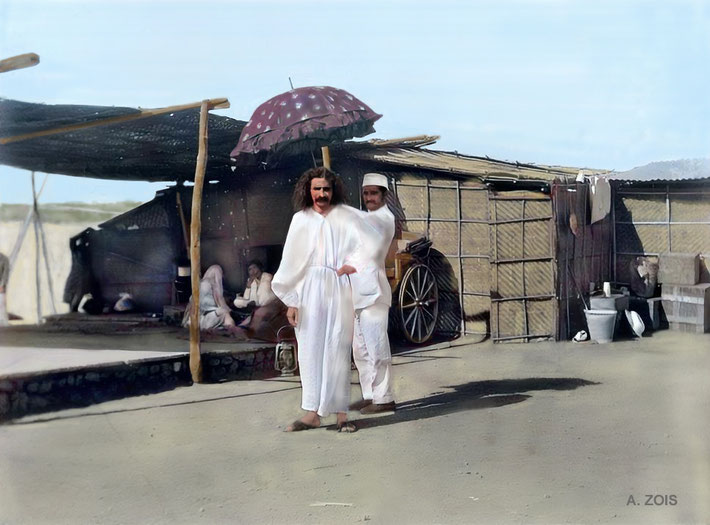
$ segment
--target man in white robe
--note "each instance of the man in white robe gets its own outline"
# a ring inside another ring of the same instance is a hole
[[[342,183],[333,173],[324,168],[314,168],[304,173],[297,183],[294,193],[294,205],[301,210],[294,214],[287,236],[280,265],[272,281],[272,291],[288,306],[287,317],[295,329],[298,346],[298,359],[302,389],[302,408],[307,414],[287,427],[285,431],[298,431],[320,427],[320,418],[335,412],[337,416],[337,430],[343,432],[353,432],[357,429],[353,423],[346,420],[350,394],[350,353],[352,342],[354,312],[349,275],[363,268],[358,261],[364,259],[358,211],[343,204],[344,190]]]
[[[248,268],[248,279],[243,293],[235,298],[233,303],[236,308],[247,308],[252,302],[254,307],[264,306],[277,299],[271,288],[272,274],[263,271],[263,264],[259,261],[254,260],[249,263]]]
[[[258,308],[266,306],[278,300],[273,292],[271,286],[273,275],[263,271],[263,265],[260,261],[254,260],[248,264],[248,279],[243,293],[237,295],[233,303],[237,310],[237,315],[243,317],[238,326],[245,328],[249,326],[252,319],[252,315]]]
[[[351,276],[355,314],[353,346],[353,357],[358,370],[363,399],[351,405],[351,409],[359,409],[364,414],[384,412],[396,410],[392,386],[391,353],[388,335],[388,321],[392,292],[386,275],[385,260],[395,233],[395,219],[385,203],[385,196],[388,189],[387,179],[383,174],[369,173],[363,177],[363,201],[368,211],[363,213],[364,219],[379,233],[378,244],[374,253],[373,264],[366,266],[364,270]]]

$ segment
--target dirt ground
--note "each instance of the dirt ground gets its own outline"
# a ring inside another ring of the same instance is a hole
[[[325,429],[289,434],[281,430],[299,414],[300,390],[297,377],[193,386],[158,394],[25,418],[0,427],[0,523],[359,523],[710,523],[710,381],[710,337],[665,331],[648,338],[605,345],[560,343],[494,345],[486,343],[399,355],[393,359],[399,412],[388,415],[351,418],[360,420],[361,431],[348,436]]]

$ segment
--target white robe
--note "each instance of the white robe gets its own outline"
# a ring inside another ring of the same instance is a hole
[[[302,388],[302,409],[315,412],[322,416],[335,412],[348,412],[350,385],[350,351],[352,342],[354,313],[350,282],[347,276],[337,276],[336,270],[345,264],[353,265],[359,272],[366,248],[363,244],[357,210],[343,205],[335,205],[325,217],[310,208],[296,213],[293,217],[285,243],[281,263],[272,280],[272,290],[287,306],[298,308],[298,323],[295,331],[298,344],[298,358]]]
[[[391,351],[388,336],[388,326],[389,308],[391,304],[391,288],[386,276],[385,259],[395,232],[395,218],[386,205],[372,212],[362,213],[364,220],[376,230],[379,236],[373,259],[363,272],[352,276],[353,295],[356,311],[353,344],[353,358],[358,369],[363,399],[370,400],[377,404],[384,404],[394,401],[391,366]]]

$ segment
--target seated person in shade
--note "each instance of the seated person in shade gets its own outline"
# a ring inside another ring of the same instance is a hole
[[[235,330],[235,324],[230,314],[230,309],[224,298],[223,291],[223,273],[222,268],[218,265],[212,265],[205,272],[200,282],[199,294],[199,324],[200,330],[220,329]],[[189,326],[190,322],[190,313],[192,309],[193,299],[191,296],[182,323],[183,326]]]
[[[239,325],[245,327],[250,323],[251,315],[255,308],[266,306],[277,299],[271,288],[272,274],[263,271],[263,264],[257,260],[252,260],[248,266],[248,277],[243,294],[237,296],[234,301],[234,305],[241,314],[246,315],[246,319]]]
[[[272,274],[263,271],[263,264],[256,260],[250,262],[248,266],[248,278],[244,293],[236,297],[233,304],[237,309],[237,314],[246,317],[238,326],[243,329],[250,338],[273,342],[277,342],[277,332],[283,326],[290,326],[286,317],[286,306],[276,297],[271,288]]]

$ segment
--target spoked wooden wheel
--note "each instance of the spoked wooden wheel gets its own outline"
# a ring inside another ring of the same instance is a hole
[[[402,332],[408,341],[419,344],[428,341],[433,334],[438,316],[438,289],[433,272],[425,264],[415,264],[408,269],[404,275],[400,284],[399,297],[399,314]]]

